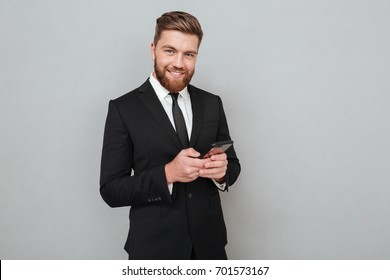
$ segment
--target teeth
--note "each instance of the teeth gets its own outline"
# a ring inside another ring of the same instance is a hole
[[[185,73],[180,72],[177,72],[169,71],[172,75],[177,76],[179,76]]]

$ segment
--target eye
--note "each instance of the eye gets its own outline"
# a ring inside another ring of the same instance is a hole
[[[165,53],[169,54],[173,54],[175,52],[171,49],[167,49],[166,48]]]
[[[195,54],[191,53],[186,53],[186,56],[189,58],[194,58],[195,56]]]

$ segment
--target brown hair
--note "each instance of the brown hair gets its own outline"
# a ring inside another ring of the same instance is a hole
[[[200,24],[196,17],[188,13],[184,12],[176,11],[172,11],[174,12],[169,12],[165,13],[160,17],[156,20],[156,24],[154,40],[154,45],[156,45],[161,36],[162,31],[167,30],[173,30],[195,35],[198,37],[199,41],[198,47],[202,41],[203,33]]]

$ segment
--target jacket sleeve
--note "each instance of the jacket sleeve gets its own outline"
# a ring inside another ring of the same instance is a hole
[[[108,111],[105,127],[101,162],[100,185],[100,192],[102,197],[107,204],[112,207],[129,206],[158,203],[162,202],[171,203],[171,198],[167,186],[164,166],[160,166],[141,172],[140,174],[132,175],[133,163],[133,144],[129,133],[119,111],[118,107],[114,101],[110,101]]]
[[[226,170],[225,180],[226,184],[225,191],[228,191],[228,187],[234,184],[240,174],[241,168],[240,164],[238,159],[233,144],[233,146],[226,151],[228,161],[227,172]],[[229,130],[225,113],[223,107],[222,101],[219,97],[219,125],[217,137],[217,141],[231,140],[230,133],[229,135]]]

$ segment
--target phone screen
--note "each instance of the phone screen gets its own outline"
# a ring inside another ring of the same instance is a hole
[[[233,142],[234,141],[229,140],[229,141],[218,142],[211,144],[207,151],[203,152],[199,157],[200,158],[207,158],[213,155],[223,153],[232,146]]]

